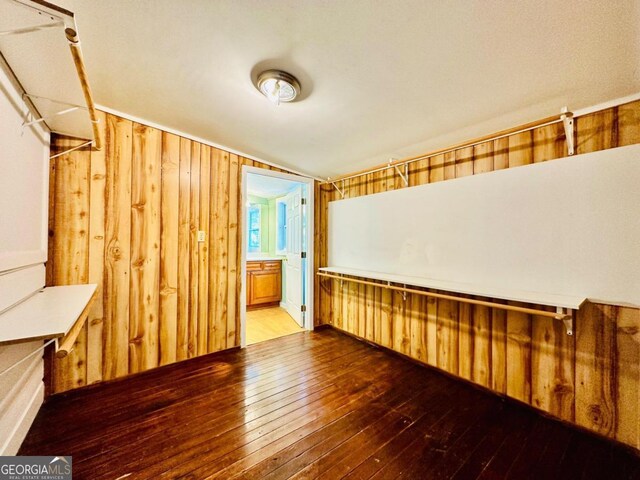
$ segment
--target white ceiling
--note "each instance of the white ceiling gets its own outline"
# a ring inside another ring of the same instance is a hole
[[[350,172],[397,157],[421,153],[429,149],[558,113],[563,105],[576,109],[640,91],[640,0],[478,0],[472,1],[340,0],[58,0],[61,5],[75,12],[91,83],[97,103],[295,169],[321,176]],[[294,104],[273,106],[253,88],[250,72],[268,68],[281,68],[300,78],[304,99]]]
[[[256,174],[247,174],[247,190],[248,194],[257,196],[268,199],[279,197],[285,195],[297,186],[301,185],[301,183],[279,178]]]

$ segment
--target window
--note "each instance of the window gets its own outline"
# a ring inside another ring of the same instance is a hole
[[[287,205],[285,199],[278,199],[276,202],[276,254],[284,254],[287,252],[286,235],[286,217]]]
[[[248,252],[261,252],[261,210],[259,205],[251,204],[248,209]]]

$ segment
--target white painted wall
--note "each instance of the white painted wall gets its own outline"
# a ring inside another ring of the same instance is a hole
[[[0,68],[0,312],[11,307],[44,286],[45,280],[44,264],[46,260],[47,230],[48,177],[49,133],[41,127],[23,129],[21,125],[26,108],[16,87],[4,71]],[[41,354],[36,354],[6,373],[0,376],[0,455],[12,455],[16,454],[44,398],[44,366]],[[11,345],[0,346],[0,373],[43,346],[41,340]],[[2,328],[2,317],[0,313],[0,328]]]
[[[640,145],[632,145],[521,167],[334,202],[329,204],[329,266],[362,270],[495,287],[495,292],[505,289],[587,297],[596,302],[640,306],[640,188]]]

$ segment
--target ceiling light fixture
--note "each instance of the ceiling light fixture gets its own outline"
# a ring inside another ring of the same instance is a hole
[[[278,70],[268,70],[263,72],[258,76],[256,85],[259,91],[270,101],[277,106],[282,102],[290,102],[294,101],[301,91],[299,81],[293,76],[286,72]]]

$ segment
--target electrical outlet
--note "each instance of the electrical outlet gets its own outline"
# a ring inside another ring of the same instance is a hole
[[[205,242],[206,236],[206,235],[205,231],[200,230],[199,232],[198,230],[198,234],[197,236],[198,242]]]

